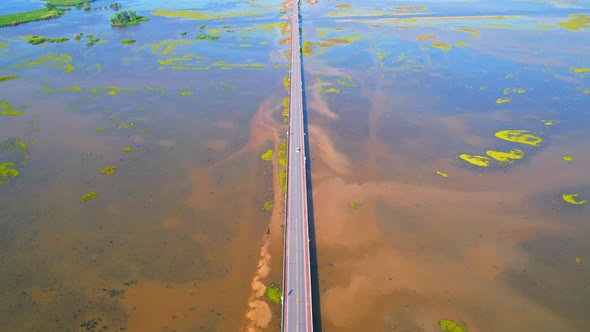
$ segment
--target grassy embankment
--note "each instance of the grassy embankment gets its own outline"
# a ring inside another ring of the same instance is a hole
[[[43,20],[45,20],[59,17],[65,13],[65,10],[57,8],[49,9],[45,8],[38,10],[20,13],[11,14],[5,15],[0,15],[0,27],[15,26],[20,24]]]

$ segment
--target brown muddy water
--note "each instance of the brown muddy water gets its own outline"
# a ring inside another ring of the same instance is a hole
[[[590,330],[590,215],[589,130],[590,81],[589,4],[583,1],[376,2],[302,1],[304,63],[314,222],[317,248],[321,326],[325,331],[581,331]],[[288,2],[179,1],[165,6],[155,1],[128,1],[122,5],[150,18],[150,22],[115,30],[107,22],[113,10],[72,11],[58,19],[0,29],[0,77],[0,112],[0,324],[6,331],[274,331],[280,329],[280,307],[264,295],[266,286],[282,281],[282,197],[278,174],[283,168],[278,152],[286,127],[284,123],[285,76],[288,72]],[[31,35],[71,38],[66,43],[28,45]],[[15,1],[9,11],[30,10],[30,1]],[[88,34],[102,40],[88,47]],[[121,39],[136,39],[135,43],[123,46]],[[202,35],[219,36],[212,40],[195,38]]]

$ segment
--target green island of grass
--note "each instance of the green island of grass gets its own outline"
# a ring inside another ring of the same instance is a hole
[[[266,288],[265,293],[265,295],[274,303],[280,305],[282,301],[281,302],[282,293],[281,288],[273,283],[272,283]]]
[[[136,40],[132,39],[124,39],[120,41],[122,45],[123,44],[131,44],[136,42]]]
[[[37,21],[50,19],[59,17],[65,13],[65,10],[53,7],[50,7],[53,9],[46,8],[27,12],[19,13],[4,15],[0,15],[0,27],[13,26],[26,23]]]
[[[75,6],[80,4],[89,3],[94,1],[96,0],[47,0],[47,3],[54,6],[60,6],[64,7],[71,6]]]
[[[88,46],[91,46],[100,41],[102,40],[98,38],[97,38],[92,35],[88,35],[85,37],[87,37],[89,41],[87,43]]]
[[[219,39],[219,36],[211,35],[197,35],[196,38],[198,39],[202,39],[215,40]]]
[[[65,37],[51,38],[47,38],[40,36],[32,36],[28,41],[28,43],[34,45],[38,45],[46,42],[51,43],[60,43],[64,42],[69,41],[69,38]]]
[[[118,27],[122,27],[127,26],[136,25],[143,22],[149,21],[149,18],[143,16],[139,16],[135,11],[128,10],[130,11],[125,11],[117,12],[114,17],[110,17],[111,26]]]

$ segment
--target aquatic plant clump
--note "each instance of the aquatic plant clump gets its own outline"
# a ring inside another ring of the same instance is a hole
[[[80,198],[80,201],[83,203],[95,198],[99,196],[100,195],[96,192],[89,192]]]
[[[96,0],[47,0],[47,3],[54,6],[64,6],[62,7],[71,6],[76,6],[74,5],[89,3],[94,1]]]
[[[6,162],[1,164],[0,165],[0,185],[10,183],[11,179],[16,177],[19,175],[19,171],[13,168],[15,163],[11,162]]]
[[[274,206],[274,202],[271,200],[272,201],[267,201],[263,204],[262,209],[264,211],[270,211],[272,210]]]
[[[122,27],[127,26],[136,25],[143,22],[149,21],[149,18],[142,16],[137,15],[136,11],[127,10],[129,11],[125,11],[117,12],[114,17],[111,17],[110,20],[111,26],[118,27]]]
[[[582,205],[586,203],[588,201],[586,200],[576,200],[576,196],[577,197],[580,195],[578,194],[564,194],[566,193],[562,194],[562,198],[564,201],[574,205]]]
[[[101,169],[100,173],[103,174],[107,175],[111,175],[115,173],[116,169],[117,168],[110,166],[112,167],[108,167]]]
[[[272,283],[266,288],[265,292],[265,296],[271,301],[276,304],[281,305],[282,301],[282,293],[281,288],[273,283]]]
[[[458,322],[458,323],[451,320],[443,319],[439,321],[439,326],[446,332],[468,332],[466,325],[462,322]]]
[[[136,42],[136,40],[132,39],[124,39],[119,42],[122,44],[131,44]]]
[[[49,9],[46,8],[33,11],[26,12],[13,14],[4,15],[0,15],[0,27],[13,26],[26,23],[37,21],[50,19],[55,18],[62,16],[65,12],[65,10],[57,8]]]
[[[272,161],[272,159],[274,152],[272,149],[268,149],[266,152],[261,155],[261,159],[267,161]]]
[[[8,103],[4,100],[0,100],[0,115],[16,116],[24,114],[23,113],[23,111],[17,110],[14,109],[11,104]]]
[[[199,35],[195,36],[195,38],[203,40],[204,39],[212,40],[216,40],[220,38],[219,36],[213,35]]]
[[[0,82],[9,81],[7,80],[12,80],[22,77],[18,75],[3,75],[5,76],[0,76]]]

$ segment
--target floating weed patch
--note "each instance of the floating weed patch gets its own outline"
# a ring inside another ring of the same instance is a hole
[[[136,42],[136,40],[132,39],[124,39],[119,42],[122,44],[126,44],[124,45],[132,44]]]
[[[58,92],[64,91],[79,92],[83,89],[81,87],[75,86],[72,86],[68,87],[59,88],[55,91],[60,91]]]
[[[433,39],[437,37],[436,35],[420,35],[415,38],[420,41],[431,39]]]
[[[575,257],[574,260],[576,263],[581,263],[582,262],[581,258],[577,257]]]
[[[39,55],[36,59],[32,61],[22,62],[16,65],[15,68],[32,68],[38,66],[44,66],[61,70],[65,71],[67,73],[71,72],[76,69],[72,64],[72,57],[69,55],[64,53],[60,54],[56,53],[49,53],[46,55]]]
[[[267,201],[263,204],[262,209],[264,211],[271,211],[273,208],[274,204],[272,200],[271,201]]]
[[[261,155],[261,159],[267,161],[272,161],[272,159],[274,151],[272,149],[268,149],[266,152]]]
[[[446,43],[443,43],[437,40],[435,40],[431,45],[432,47],[440,49],[446,52],[450,51],[451,47],[451,45]]]
[[[443,331],[448,332],[468,332],[466,325],[462,322],[455,322],[451,320],[443,319],[442,318],[439,322],[439,326],[441,327]]]
[[[396,10],[414,10],[412,11],[421,10],[426,10],[429,8],[425,6],[414,6],[404,5],[400,5],[395,7]]]
[[[126,147],[122,148],[122,151],[128,153],[132,152],[133,150],[133,148],[131,147]]]
[[[539,137],[531,134],[531,132],[527,130],[503,130],[505,131],[500,131],[494,134],[496,137],[503,140],[517,143],[529,145],[534,146],[538,146],[543,140]]]
[[[492,162],[491,158],[485,156],[475,155],[463,154],[459,154],[458,158],[473,165],[481,167],[489,167]]]
[[[326,94],[327,93],[340,93],[340,89],[336,88],[326,88],[322,86],[320,86],[320,93]]]
[[[568,162],[574,161],[574,157],[572,156],[564,156],[561,158],[565,161],[569,161]]]
[[[516,94],[522,94],[527,92],[527,90],[523,88],[507,88],[503,89],[503,95]]]
[[[19,171],[18,170],[13,168],[14,166],[14,162],[5,162],[0,164],[0,186],[6,184],[10,183],[11,180],[19,175]]]
[[[20,110],[15,110],[12,106],[12,105],[8,103],[4,100],[0,100],[0,115],[13,116],[18,116],[23,114],[24,112]]]
[[[80,198],[80,201],[83,203],[95,198],[99,196],[100,195],[96,192],[89,192]]]
[[[193,11],[194,10],[173,11],[162,9],[151,12],[152,15],[158,16],[162,16],[172,18],[180,18],[188,20],[208,20],[229,18],[238,17],[254,16],[259,15],[265,14],[267,13],[262,11],[258,12],[251,12],[229,13],[220,14],[216,13]]]
[[[542,123],[547,126],[552,126],[559,123],[561,121],[555,120],[541,120]]]
[[[112,167],[108,167],[101,169],[100,173],[103,174],[107,175],[111,175],[115,173],[116,172],[116,168],[111,166]]]
[[[477,30],[470,28],[457,28],[456,30],[467,32],[469,32],[473,38],[479,38],[479,32]]]
[[[3,75],[5,76],[0,76],[0,82],[3,82],[20,78],[22,76],[14,75]]]
[[[201,40],[205,39],[210,40],[216,40],[220,38],[219,36],[215,35],[197,35],[194,37]]]
[[[337,78],[336,81],[337,83],[343,86],[348,86],[353,87],[357,86],[357,83],[349,76],[343,76],[345,77]]]
[[[576,31],[583,28],[587,28],[590,24],[590,17],[584,14],[572,14],[574,15],[569,15],[570,20],[562,22],[557,22],[558,25],[568,30],[571,30]]]
[[[486,154],[497,161],[503,163],[510,163],[510,164],[514,163],[514,160],[518,160],[524,158],[524,154],[523,150],[515,149],[508,152],[497,151],[493,150],[487,150]]]
[[[437,174],[442,177],[447,178],[450,176],[448,174],[441,171],[436,171],[436,175]]]
[[[361,207],[361,204],[358,202],[350,202],[349,201],[348,206],[353,209],[357,209],[357,208]]]
[[[21,155],[23,160],[22,159],[21,165],[25,166],[29,158],[28,153],[28,144],[24,142],[18,137],[14,137],[3,142],[0,146],[0,150],[9,153],[16,153]]]
[[[470,45],[470,43],[468,42],[455,42],[455,46],[458,47],[464,47]]]
[[[281,305],[282,301],[281,302],[282,294],[281,288],[273,283],[270,284],[270,285],[266,287],[265,294],[265,295],[269,300],[278,305]]]
[[[497,104],[501,104],[506,103],[511,101],[511,98],[498,98],[496,101]]]
[[[258,70],[262,70],[265,66],[265,64],[259,63],[234,64],[228,64],[223,62],[217,61],[212,64],[212,65],[224,70],[227,70],[233,68],[247,69]]]
[[[586,203],[588,201],[586,200],[576,200],[576,198],[580,195],[578,194],[568,194],[564,193],[563,195],[562,193],[562,199],[566,202],[575,205],[582,205]]]

